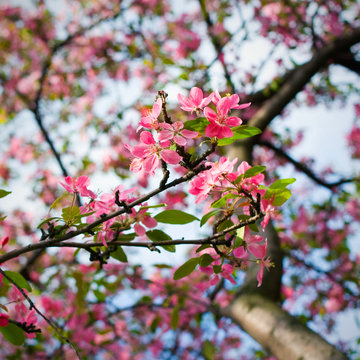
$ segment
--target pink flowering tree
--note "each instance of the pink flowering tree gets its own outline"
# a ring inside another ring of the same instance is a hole
[[[255,1],[189,0],[186,5],[166,0],[93,0],[50,2],[38,1],[29,2],[4,1],[0,6],[0,119],[2,146],[0,161],[0,359],[353,359],[360,357],[358,323],[360,250],[357,240],[360,217],[358,161],[360,156],[359,87],[360,8],[357,1]],[[300,130],[296,124],[301,114],[301,123],[312,125]]]

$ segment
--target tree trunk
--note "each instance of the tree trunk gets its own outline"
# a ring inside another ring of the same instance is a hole
[[[224,315],[229,317],[260,344],[269,352],[279,360],[344,360],[348,359],[345,355],[327,342],[323,338],[301,323],[300,321],[283,310],[271,300],[262,295],[258,294],[244,293],[239,296],[225,309],[221,311]]]

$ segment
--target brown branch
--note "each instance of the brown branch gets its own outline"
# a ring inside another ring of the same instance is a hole
[[[335,268],[331,270],[326,271],[321,269],[315,265],[306,261],[307,260],[303,259],[297,255],[293,252],[287,251],[286,254],[288,256],[295,261],[296,261],[301,264],[308,269],[312,270],[320,274],[324,275],[331,281],[335,284],[339,284],[343,289],[346,293],[350,295],[359,301],[359,296],[360,294],[355,294],[349,287],[345,285],[343,281],[339,281],[339,280],[336,275],[336,273],[337,269]]]
[[[69,231],[69,232],[62,236],[49,238],[38,243],[28,245],[19,249],[13,250],[1,256],[0,257],[0,263],[7,261],[25,253],[33,251],[38,249],[42,249],[62,242],[62,241],[70,239],[82,234],[91,233],[94,228],[108,220],[127,212],[127,209],[123,208],[106,215],[82,228],[78,230]],[[127,208],[130,209],[146,201],[165,190],[178,185],[191,179],[202,171],[209,169],[210,168],[200,164],[196,169],[188,171],[185,175],[166,184],[161,189],[160,187],[140,197],[127,205]]]
[[[18,289],[23,296],[27,301],[30,306],[29,310],[34,309],[37,314],[43,318],[50,327],[54,329],[54,330],[59,336],[62,340],[71,346],[75,352],[79,360],[80,359],[81,359],[80,355],[77,349],[76,348],[70,341],[62,332],[58,326],[51,320],[46,317],[36,306],[23,289],[13,280],[0,268],[0,272],[3,276],[5,278]]]
[[[213,23],[208,12],[206,8],[206,1],[204,0],[199,0],[199,2],[205,22],[207,26],[207,31],[213,45],[216,51],[217,55],[217,57],[222,65],[227,83],[230,87],[232,92],[235,93],[236,89],[233,82],[231,78],[231,76],[224,61],[220,61],[220,57],[223,56],[222,52],[224,45],[221,44],[219,37],[216,36],[212,34]]]
[[[333,59],[338,53],[347,51],[352,46],[360,41],[360,28],[356,28],[350,33],[338,38],[334,41],[325,45],[314,54],[311,60],[299,66],[293,70],[288,78],[274,95],[268,100],[264,104],[257,112],[249,122],[249,125],[265,130],[270,123],[276,116],[280,114],[287,104],[295,98],[295,97],[318,71],[329,64],[329,61]]]
[[[320,185],[332,191],[336,187],[338,187],[344,184],[360,180],[357,177],[353,178],[344,178],[339,180],[335,182],[329,183],[325,181],[320,178],[310,169],[304,164],[294,159],[281,148],[274,145],[268,141],[264,140],[257,141],[257,145],[265,146],[272,150],[278,155],[282,156],[284,158],[289,162],[294,165],[297,170],[302,172],[315,182]]]

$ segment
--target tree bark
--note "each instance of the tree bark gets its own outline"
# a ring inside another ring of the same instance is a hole
[[[347,360],[347,356],[342,353],[323,339],[323,338],[304,325],[297,319],[289,314],[265,296],[258,294],[245,293],[237,297],[229,307],[221,311],[223,315],[229,317],[245,331],[250,335],[269,352],[279,360]]]

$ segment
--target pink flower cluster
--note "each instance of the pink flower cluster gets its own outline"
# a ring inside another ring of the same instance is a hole
[[[240,164],[236,172],[232,170],[237,161],[237,159],[230,161],[225,157],[221,157],[218,163],[207,162],[206,165],[211,166],[210,169],[202,172],[190,182],[190,186],[189,193],[197,196],[195,203],[205,200],[211,192],[216,192],[224,194],[230,191],[238,192],[238,186],[235,186],[233,182],[242,174],[252,167],[245,161]],[[258,185],[264,180],[264,174],[258,174],[250,178],[243,179],[240,185],[245,191],[254,192],[255,196],[257,191],[262,195],[264,194],[264,190],[257,190]]]
[[[181,94],[178,94],[178,100],[183,110],[190,112],[195,112],[200,115],[201,110],[210,123],[205,130],[205,135],[209,137],[221,139],[227,137],[232,137],[233,133],[230,127],[238,126],[242,124],[242,119],[236,116],[228,116],[231,109],[244,109],[250,106],[250,103],[239,105],[239,96],[235,94],[222,98],[217,90],[204,99],[202,90],[198,88],[194,87],[190,91],[189,99]],[[211,108],[207,106],[212,102],[216,105],[216,112]]]

